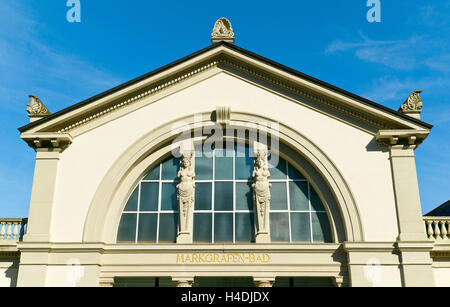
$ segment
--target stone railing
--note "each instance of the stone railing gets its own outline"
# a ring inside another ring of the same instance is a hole
[[[450,225],[450,217],[443,217],[435,216],[437,217],[429,216],[425,216],[424,219],[426,228],[426,232],[429,239],[434,240],[448,240],[450,237],[449,229]]]
[[[0,218],[0,242],[10,240],[17,241],[21,241],[26,231],[27,224],[28,220],[27,218]]]

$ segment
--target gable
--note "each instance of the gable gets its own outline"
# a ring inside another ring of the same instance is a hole
[[[68,133],[75,137],[74,130],[85,131],[79,127],[92,129],[104,122],[124,115],[146,105],[150,101],[154,101],[190,86],[220,72],[225,72],[241,79],[308,105],[316,110],[344,120],[353,125],[369,131],[384,129],[429,129],[433,126],[421,121],[390,109],[311,77],[226,42],[220,42],[206,48],[145,75],[63,110],[20,128],[22,134],[50,132]]]

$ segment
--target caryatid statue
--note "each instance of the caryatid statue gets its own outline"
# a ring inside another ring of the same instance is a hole
[[[269,182],[270,174],[268,166],[268,153],[267,148],[260,145],[257,148],[255,143],[255,155],[253,177],[254,204],[256,217],[256,243],[270,243],[270,229],[269,220],[270,200],[271,196],[270,191],[271,185]]]
[[[177,241],[179,243],[192,243],[192,232],[193,210],[195,195],[195,185],[194,180],[195,176],[194,167],[194,151],[185,151],[181,150],[181,157],[180,168],[178,175],[180,182],[177,186],[177,198],[179,210],[179,229]]]

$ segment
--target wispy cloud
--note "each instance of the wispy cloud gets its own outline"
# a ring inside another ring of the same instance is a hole
[[[47,104],[58,110],[84,98],[83,93],[97,93],[118,84],[121,80],[115,75],[92,64],[75,54],[61,51],[42,40],[36,30],[40,26],[32,11],[18,1],[0,1],[0,10],[6,18],[0,19],[0,28],[10,30],[0,32],[0,80],[3,104],[1,102],[0,107],[23,113],[24,107],[28,101],[27,95],[31,93],[38,95]],[[61,93],[55,92],[53,88],[62,88],[71,92]]]
[[[423,56],[426,58],[427,50],[439,42],[431,41],[426,36],[414,36],[406,40],[396,40],[392,41],[376,40],[369,39],[361,33],[359,33],[360,39],[354,42],[348,42],[340,40],[333,41],[325,50],[326,55],[339,52],[351,52],[359,59],[363,61],[379,64],[394,69],[406,71],[418,68],[421,64]]]
[[[430,77],[418,78],[400,78],[396,76],[389,75],[380,78],[374,81],[369,85],[370,89],[363,92],[362,96],[366,97],[372,100],[380,102],[387,102],[400,99],[406,99],[413,90],[424,90],[424,93],[443,94],[450,86],[450,79],[442,77],[434,78]]]

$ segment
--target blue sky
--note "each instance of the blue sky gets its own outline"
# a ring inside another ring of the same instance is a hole
[[[210,44],[210,34],[215,20],[223,16],[229,18],[235,31],[237,45],[325,81],[397,110],[412,91],[422,88],[424,104],[422,119],[434,125],[431,135],[415,152],[422,203],[424,213],[450,199],[450,16],[450,1],[441,0],[381,0],[381,23],[369,23],[366,18],[367,11],[366,0],[265,1],[147,1],[81,0],[81,23],[69,23],[66,19],[66,0],[0,0],[0,131],[4,149],[0,154],[0,217],[27,217],[34,169],[34,151],[21,140],[17,128],[27,123],[26,107],[29,93],[37,95],[53,113],[205,47]]]

